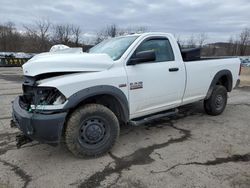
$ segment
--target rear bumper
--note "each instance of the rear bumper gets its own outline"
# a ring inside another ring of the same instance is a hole
[[[237,88],[240,84],[240,79],[238,79],[236,83],[235,88]]]
[[[36,140],[43,143],[54,144],[60,143],[63,127],[67,113],[68,112],[63,112],[50,114],[30,113],[20,107],[19,102],[20,98],[18,96],[13,102],[12,108],[13,112],[12,114],[14,123],[15,123],[16,127],[20,129],[26,136],[33,140]]]

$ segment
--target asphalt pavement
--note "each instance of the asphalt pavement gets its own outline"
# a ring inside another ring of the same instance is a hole
[[[0,68],[0,188],[11,187],[89,187],[126,187],[130,188],[165,187],[173,187],[177,188],[188,187],[215,187],[226,188],[231,187],[250,188],[250,86],[243,85],[229,94],[228,106],[221,116],[210,116],[204,113],[201,102],[185,106],[180,111],[179,115],[170,119],[165,118],[140,127],[133,127],[125,126],[121,128],[121,134],[118,142],[109,154],[99,158],[85,159],[76,158],[62,146],[55,147],[35,142],[30,143],[17,150],[15,144],[15,137],[19,130],[10,128],[11,110],[11,102],[17,95],[21,94],[22,72],[20,68]]]

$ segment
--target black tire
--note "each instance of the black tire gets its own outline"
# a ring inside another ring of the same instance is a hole
[[[208,99],[204,101],[204,108],[207,114],[217,116],[215,115],[220,115],[224,110],[226,106],[227,102],[227,91],[225,87],[220,85],[216,85],[211,95]]]
[[[67,147],[75,156],[80,157],[97,157],[102,155],[109,151],[115,143],[119,136],[120,131],[119,122],[117,118],[113,112],[105,106],[98,104],[87,104],[81,107],[80,107],[73,112],[70,116],[67,122],[65,133],[65,142]]]

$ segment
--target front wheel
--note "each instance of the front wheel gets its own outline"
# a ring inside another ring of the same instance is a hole
[[[67,148],[76,156],[81,157],[92,156],[96,157],[101,155],[109,151],[115,143],[119,135],[119,131],[120,131],[118,119],[112,111],[106,107],[102,105],[98,104],[87,104],[81,107],[80,107],[73,112],[70,116],[67,122],[65,133],[65,140]]]
[[[227,91],[225,87],[220,85],[216,85],[211,95],[208,99],[204,101],[204,108],[207,114],[212,115],[217,115],[221,114],[224,110],[226,106],[227,102]]]

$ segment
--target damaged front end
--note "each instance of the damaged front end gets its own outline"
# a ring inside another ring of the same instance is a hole
[[[66,97],[58,90],[56,88],[50,87],[39,87],[36,85],[36,81],[35,78],[31,77],[25,77],[23,85],[23,96],[20,97],[20,104],[22,108],[27,110],[28,111],[32,112],[33,110],[37,110],[37,107],[41,107],[47,105],[55,105],[62,104],[66,101]]]
[[[66,98],[58,89],[51,87],[38,87],[35,77],[31,77],[25,76],[23,84],[23,95],[16,98],[13,102],[12,108],[13,110],[13,116],[12,125],[18,128],[22,131],[22,135],[20,135],[16,138],[18,147],[27,143],[33,140],[36,140],[43,143],[56,144],[60,142],[60,140],[64,123],[67,112],[52,108],[62,104],[66,102]]]

